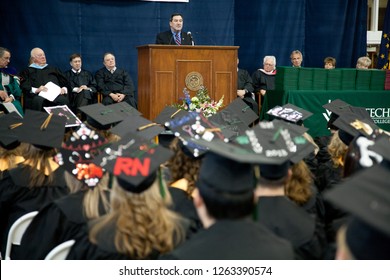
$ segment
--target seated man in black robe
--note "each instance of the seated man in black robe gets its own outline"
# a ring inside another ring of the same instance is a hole
[[[104,105],[108,105],[124,101],[131,105],[132,107],[137,108],[137,103],[134,95],[134,91],[135,91],[133,82],[129,74],[126,70],[122,69],[118,69],[116,66],[115,56],[111,53],[105,53],[103,59],[104,67],[96,72],[95,77],[97,84],[98,92],[102,92],[103,98],[102,102]]]
[[[48,65],[46,59],[44,51],[38,47],[31,50],[31,63],[28,68],[22,71],[19,76],[21,77],[21,87],[24,97],[24,107],[33,110],[42,111],[44,106],[70,105],[68,95],[70,88],[68,81],[61,71],[58,68]],[[49,90],[47,84],[47,83],[51,82],[60,87],[58,90],[59,94],[54,99],[40,96]]]

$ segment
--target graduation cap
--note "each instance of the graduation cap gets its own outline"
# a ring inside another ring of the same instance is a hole
[[[132,116],[128,117],[114,127],[110,129],[110,132],[119,136],[123,138],[126,134],[131,133],[139,137],[147,139],[152,139],[160,133],[166,130],[161,124],[159,124],[151,121],[147,119],[140,116]]]
[[[254,171],[253,165],[247,163],[239,162],[215,153],[209,152],[204,156],[199,172],[199,177],[196,184],[201,194],[213,192],[216,193],[227,193],[235,195],[251,192],[253,192],[256,186],[256,177]]]
[[[198,145],[191,140],[196,139],[204,139],[210,141],[217,138],[223,141],[227,141],[227,139],[222,132],[221,128],[217,125],[211,121],[202,114],[195,112],[187,112],[186,115],[179,119],[173,120],[166,124],[167,128],[173,131],[175,136],[182,138],[184,144],[195,157],[197,157],[201,155],[207,151],[206,147]]]
[[[59,165],[63,165],[66,170],[79,180],[89,187],[95,187],[102,177],[104,172],[102,168],[93,163],[94,158],[101,153],[104,147],[109,143],[107,139],[94,130],[89,128],[83,123],[76,131],[74,131],[67,141],[62,146],[56,157],[56,161]]]
[[[384,135],[378,138],[377,138],[373,146],[368,147],[368,149],[373,151],[382,156],[386,161],[390,162],[390,138],[388,135]]]
[[[117,102],[119,103],[115,103],[108,105],[104,106],[106,107],[113,110],[116,113],[121,116],[122,116],[122,120],[128,118],[126,117],[135,116],[139,116],[143,114],[126,102]]]
[[[351,252],[357,259],[390,259],[390,190],[388,180],[390,173],[390,166],[388,162],[383,162],[363,170],[355,175],[350,177],[343,182],[324,194],[324,198],[352,215],[352,219],[347,228],[346,241]]]
[[[213,152],[236,161],[257,164],[280,165],[290,160],[292,156],[302,149],[308,143],[307,139],[295,132],[284,122],[269,122],[261,121],[253,128],[247,130],[243,135],[233,138],[228,143],[217,138],[210,141],[206,139],[196,139],[190,140],[201,146],[203,146]]]
[[[26,110],[22,125],[15,128],[15,132],[20,141],[20,142],[24,142],[29,143],[42,148],[60,148],[64,137],[66,118],[64,117],[33,110]]]
[[[123,116],[119,114],[113,109],[100,103],[96,103],[90,105],[84,106],[77,108],[81,111],[86,114],[87,118],[87,123],[88,123],[95,128],[101,130],[106,130],[110,128],[114,124],[119,122],[123,120]]]
[[[23,121],[23,120],[16,112],[14,112],[0,116],[0,144],[4,149],[11,150],[17,147],[20,143],[17,135],[14,130],[14,128],[20,125],[22,125]]]
[[[349,145],[354,138],[360,135],[367,137],[370,137],[374,132],[379,130],[379,128],[371,119],[367,117],[363,111],[358,111],[354,112],[345,112],[340,115],[332,124],[339,129],[339,136],[341,140],[342,140],[344,144]]]
[[[167,123],[171,122],[170,121],[178,119],[186,115],[187,113],[187,111],[181,109],[173,106],[166,106],[154,120],[154,122],[164,125]]]
[[[172,151],[157,144],[149,140],[138,137],[132,134],[128,134],[120,141],[115,143],[104,149],[104,152],[94,160],[95,164],[100,166],[116,177],[120,186],[129,192],[140,193],[150,187],[156,178],[157,171],[161,164],[169,160],[173,153]]]
[[[304,122],[303,121],[313,115],[314,114],[310,112],[294,105],[289,103],[282,106],[277,106],[267,111],[267,114],[274,117],[275,118],[300,125]]]
[[[337,100],[333,100],[333,101],[323,105],[322,107],[328,110],[333,113],[337,116],[341,115],[342,113],[351,111],[351,105],[347,103],[340,99],[335,99]]]
[[[246,104],[241,98],[236,98],[226,107],[222,110],[219,112],[227,112],[235,115],[244,122],[246,126],[249,126],[259,118],[259,117],[251,108],[251,107]]]

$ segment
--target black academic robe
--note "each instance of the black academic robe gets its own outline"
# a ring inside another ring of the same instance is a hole
[[[326,248],[326,239],[323,224],[319,223],[315,218],[284,196],[265,196],[259,198],[257,206],[257,218],[258,222],[280,237],[290,241],[293,246],[298,259],[322,259]]]
[[[162,32],[157,34],[156,39],[156,44],[169,45],[176,45],[176,43],[171,31],[169,29],[168,31]],[[181,32],[181,45],[192,45],[192,41],[190,36],[186,33],[185,32]]]
[[[219,220],[210,227],[197,233],[190,239],[185,242],[170,253],[159,258],[164,259],[201,260],[284,260],[293,259],[294,255],[292,247],[289,242],[276,236],[263,226],[254,222],[249,219],[240,219],[238,220]]]
[[[89,104],[95,103],[97,100],[96,91],[97,93],[97,85],[94,77],[91,72],[88,71],[81,68],[80,73],[76,74],[71,70],[66,71],[64,74],[68,80],[70,84],[71,90],[69,93],[69,97],[71,105],[74,108],[85,106]],[[72,90],[81,86],[81,85],[85,85],[91,89],[89,90],[83,90],[78,93]]]
[[[172,210],[180,214],[184,217],[188,219],[190,224],[189,228],[190,232],[187,235],[195,233],[204,227],[202,225],[192,200],[184,190],[174,187],[169,187],[169,191],[173,201]]]
[[[257,113],[258,113],[258,105],[256,101],[252,98],[252,94],[254,91],[253,82],[252,84],[252,79],[247,70],[239,68],[237,74],[237,89],[240,90],[246,90],[243,100],[247,105],[251,107],[251,109]]]
[[[117,68],[113,74],[104,66],[95,73],[95,77],[97,85],[97,90],[102,93],[103,97],[102,103],[105,105],[109,105],[114,103],[113,99],[108,95],[111,93],[120,93],[126,95],[126,96],[123,102],[126,102],[135,108],[137,108],[137,103],[135,99],[135,90],[134,85],[129,73],[126,70]]]
[[[31,92],[32,87],[37,88],[48,83],[50,81],[62,88],[62,87],[66,87],[69,93],[71,90],[69,83],[67,79],[64,75],[58,68],[49,65],[44,68],[40,69],[29,67],[21,72],[19,75],[21,79],[21,82],[20,86],[23,92],[24,98],[24,107],[29,109],[38,110],[42,111],[44,106],[70,105],[68,94],[60,95],[52,102],[39,96],[36,94]]]
[[[86,235],[85,228],[88,221],[84,214],[83,205],[83,200],[88,190],[86,190],[65,196],[50,203],[41,209],[27,229],[23,236],[20,247],[19,253],[14,255],[14,259],[20,259],[24,260],[31,259],[44,259],[51,250],[58,245],[66,241],[79,238]],[[100,201],[99,212],[100,216],[106,214],[102,201]],[[107,199],[109,199],[109,192],[106,191]],[[42,240],[42,236],[44,236],[44,240]]]
[[[5,252],[7,236],[10,228],[17,219],[23,215],[30,212],[39,210],[47,204],[52,201],[68,194],[69,190],[65,182],[63,174],[64,170],[60,167],[54,171],[55,180],[50,184],[46,184],[39,187],[29,188],[28,184],[30,168],[21,164],[15,168],[10,170],[8,176],[0,182],[0,231],[2,243],[1,251]],[[12,258],[13,252],[11,252],[11,260]]]
[[[258,69],[252,75],[252,79],[254,88],[254,92],[257,93],[262,89],[265,90],[274,90],[275,88],[275,80],[276,72],[275,70],[272,74],[268,74]]]

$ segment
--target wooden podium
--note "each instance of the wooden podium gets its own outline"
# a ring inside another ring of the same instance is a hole
[[[239,46],[183,46],[161,45],[146,45],[137,47],[138,51],[138,109],[146,119],[152,120],[160,113],[165,106],[180,102],[180,98],[184,97],[183,89],[187,88],[193,97],[200,85],[205,86],[208,90],[211,99],[217,101],[224,95],[224,105],[230,104],[236,97],[237,89],[237,55]]]

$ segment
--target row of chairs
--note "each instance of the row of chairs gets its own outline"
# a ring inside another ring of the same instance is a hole
[[[38,214],[38,211],[34,211],[26,214],[17,219],[13,224],[10,229],[8,234],[6,248],[5,256],[5,260],[11,260],[11,251],[13,245],[20,245],[24,233],[32,221],[34,217]],[[75,240],[69,240],[57,246],[51,250],[45,258],[45,260],[65,260],[71,248],[75,242]]]

